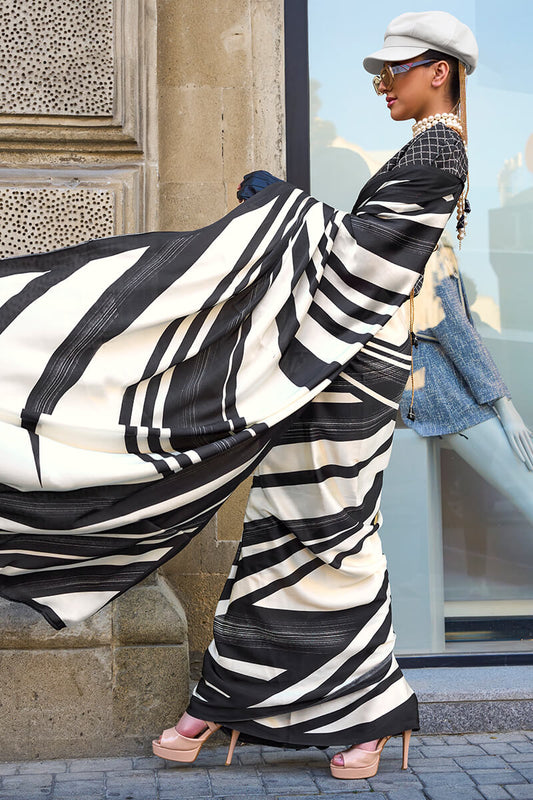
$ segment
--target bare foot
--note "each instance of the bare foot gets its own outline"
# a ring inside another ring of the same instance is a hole
[[[377,747],[379,739],[375,739],[368,742],[362,743],[355,745],[344,752],[348,753],[358,749],[369,751],[375,751]],[[337,753],[339,754],[334,755],[331,761],[335,766],[344,766],[344,759],[342,753]]]
[[[178,733],[189,738],[194,738],[204,730],[206,729],[206,723],[203,721],[193,717],[186,712],[185,712],[175,727]]]

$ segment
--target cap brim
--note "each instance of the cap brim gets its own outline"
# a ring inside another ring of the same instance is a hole
[[[393,46],[383,48],[367,57],[363,61],[363,66],[366,71],[374,75],[378,75],[383,68],[385,62],[391,62],[408,60],[424,53],[428,48],[428,46],[423,47],[409,46]]]

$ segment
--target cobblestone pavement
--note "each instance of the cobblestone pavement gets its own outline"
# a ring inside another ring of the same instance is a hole
[[[408,771],[400,770],[401,738],[390,740],[384,749],[378,774],[369,780],[343,781],[333,779],[329,773],[327,753],[313,749],[296,751],[246,745],[236,748],[233,766],[224,767],[225,747],[204,748],[193,765],[173,765],[155,757],[86,759],[14,763],[0,763],[0,800],[204,800],[312,800],[318,797],[333,800],[348,800],[355,796],[362,800],[533,800],[533,730],[510,733],[412,737]]]

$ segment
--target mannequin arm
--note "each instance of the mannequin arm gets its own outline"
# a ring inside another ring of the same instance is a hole
[[[511,400],[507,397],[502,397],[492,403],[493,407],[497,413],[501,424],[512,448],[516,455],[526,466],[531,471],[533,471],[533,448],[532,433],[527,427]]]

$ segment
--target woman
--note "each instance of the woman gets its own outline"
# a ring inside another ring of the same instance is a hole
[[[207,522],[240,481],[256,469],[243,540],[217,610],[214,639],[187,714],[154,745],[155,752],[177,761],[193,761],[206,738],[221,724],[247,740],[294,746],[356,745],[331,763],[334,776],[344,778],[374,774],[387,736],[418,728],[417,700],[394,661],[388,583],[378,532],[382,473],[388,461],[396,411],[410,363],[405,304],[462,193],[467,163],[450,90],[450,70],[456,56],[471,73],[478,53],[471,32],[448,14],[404,14],[389,25],[383,50],[365,61],[379,94],[384,94],[393,119],[415,118],[423,129],[361,191],[352,215],[337,212],[279,180],[263,189],[222,219],[200,231],[147,233],[101,240],[50,253],[0,261],[2,312],[0,319],[0,511],[0,595],[35,607],[56,628],[87,617],[179,552]]]
[[[239,731],[244,740],[291,746],[325,746],[351,741],[355,745],[331,759],[332,776],[349,779],[375,775],[382,749],[390,735],[404,731],[403,769],[407,766],[409,734],[418,728],[417,700],[394,660],[387,574],[378,536],[381,477],[389,457],[396,409],[409,365],[408,326],[403,308],[366,343],[327,389],[294,420],[256,470],[247,509],[243,539],[216,613],[213,641],[205,657],[203,675],[181,720],[153,743],[154,753],[176,761],[191,761],[219,723],[233,730],[228,763]],[[459,58],[470,73],[476,65],[477,48],[470,30],[445,12],[406,13],[389,23],[383,49],[363,61],[370,73],[380,73],[373,83],[378,94],[384,94],[393,120],[415,119],[414,138],[383,166],[377,175],[402,180],[402,166],[420,166],[448,171],[465,184],[467,164],[459,119],[452,113],[459,103]],[[373,177],[362,191],[351,214],[363,219],[368,206],[381,204],[381,219],[393,218],[402,201],[382,202],[375,194],[378,184]],[[251,174],[239,189],[244,199],[265,183],[264,174]],[[305,568],[319,561],[320,567],[307,576]],[[464,215],[461,209],[458,231],[464,234]]]

